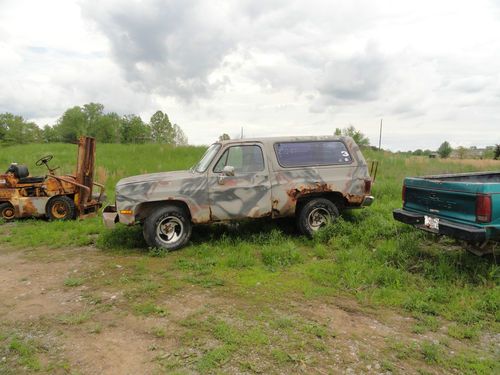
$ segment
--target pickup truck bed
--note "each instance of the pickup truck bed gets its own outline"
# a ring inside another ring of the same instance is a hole
[[[449,236],[478,245],[483,244],[490,240],[496,241],[500,240],[500,172],[483,172],[477,173],[454,174],[405,178],[403,188],[403,208],[392,211],[396,220],[413,225],[417,228],[435,233]]]

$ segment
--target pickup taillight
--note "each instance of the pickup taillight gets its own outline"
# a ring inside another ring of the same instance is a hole
[[[476,197],[476,221],[482,223],[487,223],[491,221],[492,208],[491,195],[478,194]]]
[[[402,200],[404,206],[406,199],[406,185],[403,184],[402,189]]]

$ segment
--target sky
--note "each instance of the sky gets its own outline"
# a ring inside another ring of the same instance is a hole
[[[159,109],[167,113],[172,122],[180,125],[192,144],[210,144],[223,133],[238,137],[243,127],[244,137],[333,134],[334,130],[352,125],[368,136],[372,144],[377,145],[380,122],[383,118],[382,147],[390,150],[435,149],[446,139],[453,146],[485,146],[500,143],[500,0],[451,1],[323,0],[177,0],[0,0],[0,111],[18,114],[41,125],[54,124],[67,108],[92,102],[102,103],[106,110],[122,114],[138,114],[146,121]]]

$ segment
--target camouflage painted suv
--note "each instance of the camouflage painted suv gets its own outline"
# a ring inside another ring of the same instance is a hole
[[[231,140],[214,143],[208,149],[200,161],[188,171],[180,171],[139,175],[120,180],[116,187],[116,206],[107,206],[103,213],[105,225],[112,228],[117,221],[128,225],[142,223],[145,241],[152,247],[160,247],[172,250],[182,247],[190,240],[192,224],[200,224],[240,220],[250,218],[278,218],[295,216],[298,227],[303,234],[310,235],[324,225],[338,216],[342,210],[370,205],[374,199],[370,194],[372,181],[364,158],[359,148],[350,137],[290,137]]]

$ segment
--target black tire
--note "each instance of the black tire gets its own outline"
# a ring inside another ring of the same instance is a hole
[[[0,219],[2,219],[5,221],[12,221],[15,217],[15,211],[13,207],[10,203],[6,202],[2,203],[0,203]]]
[[[57,196],[50,199],[46,206],[46,216],[51,220],[71,220],[75,218],[76,210],[75,205],[72,199],[66,196]]]
[[[144,220],[143,231],[144,239],[149,246],[155,248],[163,248],[170,251],[179,249],[187,244],[191,236],[192,230],[192,225],[188,214],[185,209],[175,206],[165,206],[155,210]]]
[[[324,198],[313,198],[302,206],[297,215],[297,225],[300,232],[305,235],[312,237],[314,233],[329,222],[333,222],[340,215],[337,206],[329,200]]]

